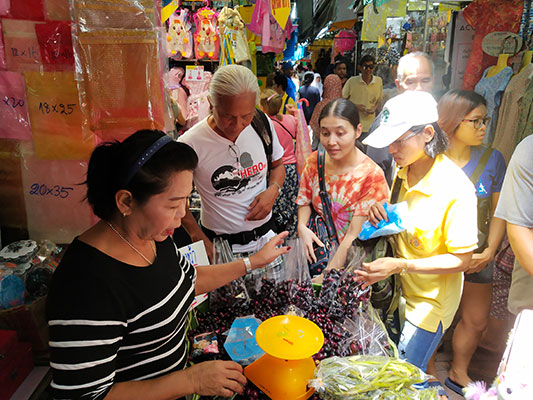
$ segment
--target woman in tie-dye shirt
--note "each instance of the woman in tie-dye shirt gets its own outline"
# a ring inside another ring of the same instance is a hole
[[[325,173],[326,187],[330,200],[332,217],[340,245],[329,265],[333,267],[340,267],[344,265],[348,249],[361,230],[361,225],[367,218],[368,211],[373,204],[389,199],[389,189],[382,170],[354,144],[362,131],[357,109],[353,103],[345,99],[338,99],[329,103],[322,111],[318,120],[320,140],[326,151],[325,160]],[[313,243],[323,246],[318,237],[306,226],[313,209],[324,218],[320,197],[317,164],[317,152],[313,152],[309,157],[302,173],[297,201],[298,207],[298,234],[304,243],[308,261],[316,261],[313,249]]]

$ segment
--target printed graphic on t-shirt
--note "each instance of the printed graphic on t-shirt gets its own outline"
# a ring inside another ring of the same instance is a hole
[[[267,168],[266,164],[262,162],[254,163],[250,153],[244,152],[239,158],[235,165],[224,165],[215,170],[211,178],[211,182],[215,192],[215,197],[226,197],[241,193],[246,190],[252,189],[261,183],[260,175],[263,170]]]

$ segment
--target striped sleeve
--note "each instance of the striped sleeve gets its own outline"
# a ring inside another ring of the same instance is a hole
[[[68,398],[97,399],[103,399],[114,384],[117,354],[127,327],[126,321],[120,316],[120,312],[109,305],[118,303],[112,294],[103,292],[101,287],[97,290],[89,290],[97,287],[85,281],[81,287],[72,281],[67,287],[64,299],[73,299],[60,305],[52,304],[60,297],[53,297],[49,299],[49,310],[59,310],[53,315],[49,315],[49,320],[51,361],[50,365],[53,371],[53,379],[51,385],[55,398],[62,399]],[[97,309],[99,316],[95,315]]]

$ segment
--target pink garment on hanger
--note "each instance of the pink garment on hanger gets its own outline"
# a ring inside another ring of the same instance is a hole
[[[183,80],[183,84],[189,89],[190,93],[188,100],[187,128],[189,128],[208,116],[210,112],[210,107],[208,99],[210,81],[212,76],[210,72],[204,72],[204,79],[201,81],[189,81]]]
[[[167,86],[170,91],[171,96],[177,103],[183,116],[188,116],[188,96],[185,90],[182,85],[182,79],[185,73],[183,68],[179,67],[175,67],[166,73],[167,79]]]
[[[283,52],[285,45],[285,38],[289,39],[291,34],[294,29],[291,22],[290,17],[284,31],[272,15],[269,0],[257,0],[248,29],[257,35],[261,35],[262,45],[262,53],[273,52],[277,54]]]

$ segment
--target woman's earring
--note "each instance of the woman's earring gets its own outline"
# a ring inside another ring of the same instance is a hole
[[[126,213],[124,211],[122,214],[123,217],[126,217]]]

